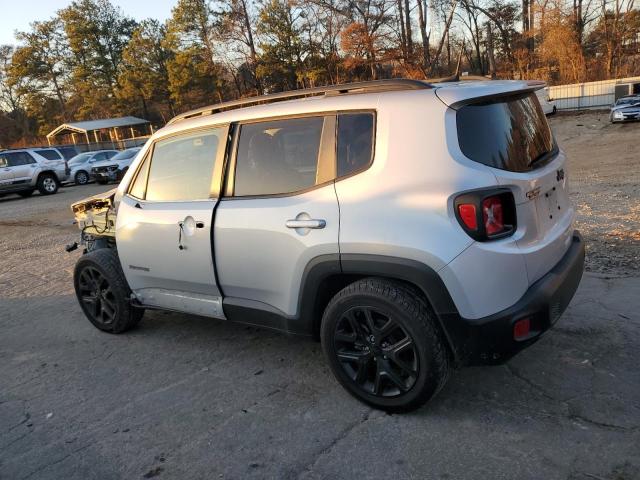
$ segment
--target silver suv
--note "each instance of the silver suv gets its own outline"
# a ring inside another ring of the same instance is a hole
[[[0,151],[0,195],[11,193],[16,193],[24,197],[31,196],[36,189],[43,195],[55,194],[58,190],[60,184],[68,178],[69,170],[65,160],[55,149],[42,148],[40,149],[20,149]]]
[[[423,404],[441,389],[454,366],[502,363],[537,340],[558,320],[573,296],[583,273],[584,244],[573,226],[575,212],[568,198],[564,153],[559,150],[534,92],[544,84],[513,81],[431,83],[409,80],[388,80],[288,92],[212,106],[179,116],[151,137],[116,190],[72,205],[87,249],[76,265],[74,281],[78,300],[88,319],[100,330],[118,334],[136,325],[146,309],[165,309],[256,325],[320,339],[329,364],[338,381],[354,396],[373,406],[392,411],[407,411]]]

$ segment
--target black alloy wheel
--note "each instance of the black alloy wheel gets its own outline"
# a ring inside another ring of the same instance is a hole
[[[134,327],[140,320],[144,313],[144,309],[131,303],[132,293],[124,276],[116,250],[111,248],[100,248],[87,253],[79,258],[74,269],[74,285],[77,298],[83,311],[88,319],[96,328],[111,333],[121,333]]]
[[[357,281],[345,287],[332,298],[324,310],[320,331],[322,346],[331,370],[338,381],[352,396],[374,407],[392,412],[406,412],[418,408],[436,395],[447,381],[451,368],[450,351],[434,313],[423,294],[411,285],[376,277],[369,277]]]
[[[390,316],[374,307],[362,306],[348,309],[338,321],[334,333],[334,347],[341,366],[354,383],[366,393],[384,397],[393,397],[405,393],[414,386],[419,373],[418,353],[414,342],[409,333]]]
[[[102,324],[106,327],[113,323],[118,313],[117,301],[107,279],[96,268],[86,267],[81,271],[78,281],[78,287],[80,300],[83,304],[85,313],[91,316],[90,320],[94,323]]]

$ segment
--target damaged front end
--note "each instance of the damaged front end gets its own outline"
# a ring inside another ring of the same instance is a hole
[[[81,200],[72,204],[71,209],[75,217],[75,220],[81,232],[81,245],[87,245],[87,250],[90,251],[94,248],[96,242],[101,243],[115,243],[116,210],[114,204],[114,199],[117,188],[112,190]],[[66,248],[70,251],[70,247]]]

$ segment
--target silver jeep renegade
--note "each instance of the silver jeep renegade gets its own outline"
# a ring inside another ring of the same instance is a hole
[[[585,245],[573,227],[575,212],[568,199],[565,157],[556,144],[536,96],[541,82],[505,81],[431,83],[411,80],[386,80],[287,92],[214,105],[178,116],[148,141],[116,190],[72,205],[86,248],[75,269],[74,285],[83,311],[96,328],[116,334],[135,326],[146,309],[165,309],[255,325],[320,339],[330,366],[338,381],[353,395],[372,406],[392,411],[406,411],[422,405],[441,389],[454,366],[502,363],[535,341],[557,321],[569,303],[582,277]]]

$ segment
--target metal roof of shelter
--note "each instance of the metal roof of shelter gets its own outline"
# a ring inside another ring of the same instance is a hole
[[[137,117],[128,116],[124,117],[76,122],[64,123],[56,128],[47,135],[47,139],[53,137],[66,131],[85,134],[90,131],[122,127],[128,127],[136,125],[147,124],[151,122]]]

